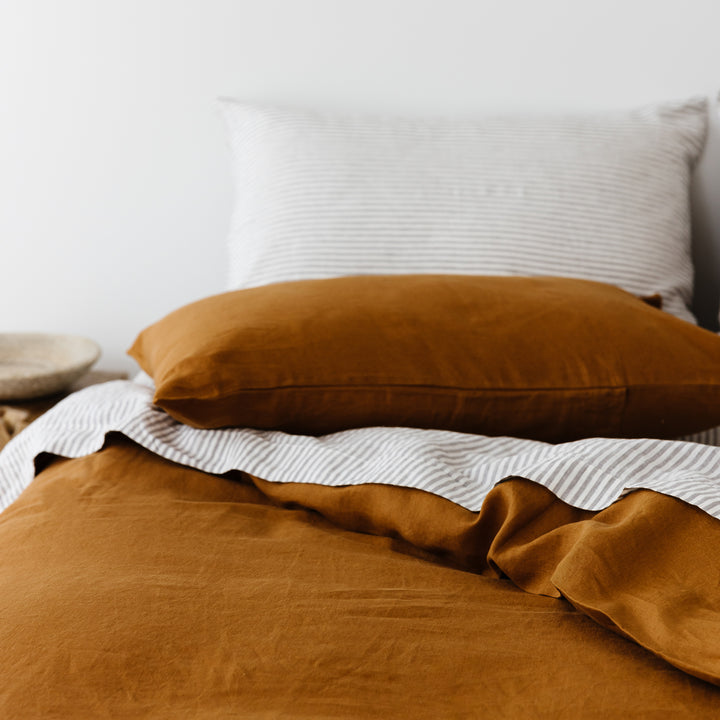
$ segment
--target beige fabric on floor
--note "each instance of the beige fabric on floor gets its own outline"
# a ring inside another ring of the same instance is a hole
[[[29,425],[31,417],[28,411],[8,406],[0,406],[0,449],[2,449],[12,438]]]

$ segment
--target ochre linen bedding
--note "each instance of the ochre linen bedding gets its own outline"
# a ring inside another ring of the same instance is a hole
[[[655,492],[637,490],[598,514],[571,508],[540,486],[521,479],[506,480],[490,492],[480,514],[419,490],[378,485],[345,488],[269,483],[238,473],[221,478],[166,461],[115,435],[104,451],[79,459],[52,462],[0,518],[0,650],[4,675],[0,684],[0,718],[226,718],[230,717],[361,718],[510,718],[717,717],[720,688],[720,625],[717,621],[720,523],[696,508]]]
[[[142,331],[129,352],[155,383],[154,402],[179,421],[199,428],[247,427],[321,436],[357,427],[394,426],[427,428],[563,442],[592,436],[674,438],[720,425],[720,337],[674,317],[611,285],[557,277],[497,277],[445,275],[407,275],[403,276],[362,276],[282,283],[212,296],[184,306]]]

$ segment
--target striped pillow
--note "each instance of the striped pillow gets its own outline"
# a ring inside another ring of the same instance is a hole
[[[464,120],[336,116],[222,100],[234,156],[235,206],[229,237],[229,290],[285,281],[367,274],[427,273],[574,277],[615,284],[637,295],[661,294],[665,310],[690,321],[694,319],[688,308],[692,295],[693,271],[690,254],[689,184],[694,163],[702,150],[707,128],[707,100],[699,99],[623,113],[541,116],[513,115]]]

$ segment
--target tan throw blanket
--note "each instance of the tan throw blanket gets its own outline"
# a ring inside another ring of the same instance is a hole
[[[650,491],[637,491],[597,514],[571,508],[538,485],[517,478],[496,486],[478,514],[422,491],[378,485],[347,487],[268,483],[245,476],[217,477],[170,463],[122,439],[99,453],[77,460],[53,462],[0,518],[0,718],[266,718],[618,718],[635,717],[716,718],[720,701],[719,612],[720,522],[680,501]]]
[[[31,421],[31,413],[25,410],[8,406],[0,406],[0,450],[17,434],[28,426]]]

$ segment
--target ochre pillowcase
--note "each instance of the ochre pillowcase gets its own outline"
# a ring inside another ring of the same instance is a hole
[[[363,426],[408,426],[495,435],[510,435],[556,442],[591,436],[673,437],[720,425],[720,337],[669,315],[610,285],[574,279],[440,275],[366,276],[281,283],[217,295],[183,307],[141,332],[129,353],[156,382],[155,403],[180,421],[198,427],[239,426],[320,435]]]

